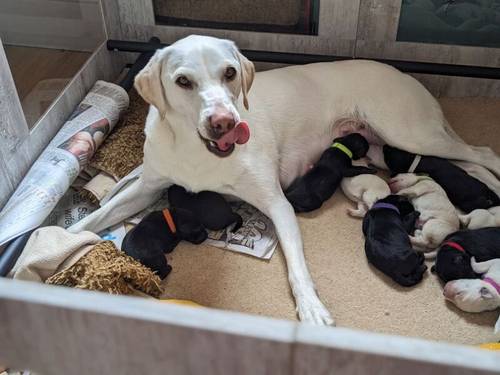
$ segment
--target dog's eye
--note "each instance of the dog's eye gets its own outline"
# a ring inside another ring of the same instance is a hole
[[[185,76],[179,76],[176,81],[176,84],[181,87],[187,89],[191,89],[192,87],[192,82]]]
[[[483,286],[480,290],[480,294],[482,298],[486,299],[491,298],[493,297],[488,288],[484,287]]]
[[[236,76],[236,69],[232,67],[228,67],[225,71],[224,76],[228,81],[232,81]]]

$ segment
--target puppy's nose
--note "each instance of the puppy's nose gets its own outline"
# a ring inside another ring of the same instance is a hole
[[[454,296],[455,296],[456,292],[454,289],[452,284],[447,283],[444,288],[443,293],[443,294],[446,299],[453,300]]]
[[[222,113],[217,113],[211,116],[209,120],[210,122],[210,128],[213,138],[219,138],[229,131],[233,129],[235,125],[235,121],[233,115],[228,112],[220,112]]]

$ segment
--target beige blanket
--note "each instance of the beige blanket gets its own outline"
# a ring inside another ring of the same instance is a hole
[[[78,234],[73,234],[60,227],[52,226],[48,226],[36,230],[30,237],[21,255],[13,268],[9,274],[9,277],[31,281],[43,282],[52,275],[71,266],[75,263],[98,243],[102,241],[100,237],[91,232],[85,231]]]

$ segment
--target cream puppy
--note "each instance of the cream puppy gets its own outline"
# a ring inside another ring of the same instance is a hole
[[[473,211],[466,215],[460,215],[459,218],[462,226],[468,229],[477,229],[487,227],[500,227],[500,206],[487,209],[477,209]]]
[[[353,177],[344,178],[341,183],[341,187],[346,197],[357,204],[357,209],[349,208],[347,211],[349,215],[356,217],[363,217],[375,202],[386,197],[391,194],[390,188],[386,181],[376,175],[370,174],[364,174]]]
[[[444,190],[433,180],[427,176],[421,176],[410,173],[397,174],[389,183],[391,190],[395,193],[406,196],[411,202],[416,210],[421,213],[416,225],[422,229],[415,230],[415,234],[410,239],[415,248],[424,251],[427,249],[434,249],[438,247],[447,235],[459,230],[460,226],[458,215],[455,208],[449,200]]]
[[[500,259],[495,259],[482,262],[477,262],[472,257],[471,265],[475,273],[482,274],[482,279],[463,279],[451,281],[446,284],[443,293],[446,299],[450,301],[463,311],[470,312],[478,312],[494,310],[500,307]],[[500,333],[500,318],[495,325],[495,333]]]

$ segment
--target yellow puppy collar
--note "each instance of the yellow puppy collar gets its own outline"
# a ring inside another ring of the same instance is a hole
[[[344,152],[350,159],[352,159],[353,155],[351,151],[345,146],[342,144],[338,142],[334,142],[331,147],[333,148],[337,148]]]

